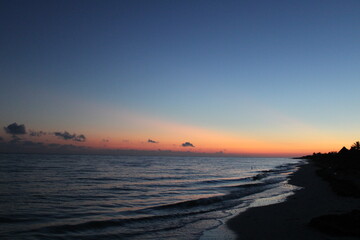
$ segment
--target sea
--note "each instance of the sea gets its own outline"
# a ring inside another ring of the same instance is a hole
[[[0,154],[0,239],[152,239],[202,239],[236,239],[231,231],[226,228],[227,220],[251,207],[272,204],[286,200],[298,188],[288,183],[288,177],[302,164],[301,160],[286,158],[199,157],[151,156],[113,156],[91,155],[47,155],[25,154]]]

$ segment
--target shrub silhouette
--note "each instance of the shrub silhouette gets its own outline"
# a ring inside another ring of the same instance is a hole
[[[351,146],[351,150],[355,150],[359,151],[360,149],[360,142],[358,141],[356,142]]]

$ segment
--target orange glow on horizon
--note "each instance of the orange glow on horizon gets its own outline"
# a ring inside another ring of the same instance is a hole
[[[159,143],[148,143],[147,140],[151,137],[141,137],[141,135],[133,136],[129,135],[124,137],[117,136],[113,136],[110,141],[106,143],[93,141],[88,143],[89,146],[96,148],[146,150],[159,150],[184,151],[208,153],[222,152],[229,154],[260,155],[277,156],[297,156],[311,154],[314,152],[322,152],[337,151],[343,146],[343,142],[339,141],[335,141],[331,144],[327,141],[322,141],[310,140],[306,141],[298,140],[289,141],[283,140],[272,141],[260,140],[248,136],[240,137],[233,134],[226,133],[190,126],[161,122],[152,122],[152,125],[159,129],[161,128],[164,133],[153,139]],[[181,144],[185,142],[190,142],[196,147],[182,147]],[[148,134],[154,137],[154,134]]]
[[[314,152],[320,152],[339,151],[344,144],[351,144],[353,140],[348,140],[347,136],[341,138],[336,135],[332,135],[323,130],[310,126],[275,112],[265,114],[274,120],[278,124],[272,129],[259,129],[254,131],[238,129],[234,129],[233,131],[207,128],[179,123],[172,121],[137,113],[124,109],[119,109],[115,110],[105,106],[99,106],[95,104],[91,105],[94,115],[88,116],[89,121],[83,123],[79,126],[73,126],[73,128],[65,128],[71,133],[82,133],[86,135],[86,142],[65,141],[54,136],[47,136],[43,143],[71,144],[77,146],[83,146],[98,149],[146,150],[151,151],[163,150],[204,153],[211,153],[222,152],[226,154],[251,155],[284,156],[296,156],[310,154]],[[195,147],[182,147],[181,144],[185,142],[191,142]],[[149,143],[148,138],[158,142],[156,143]],[[278,129],[279,124],[282,128]]]

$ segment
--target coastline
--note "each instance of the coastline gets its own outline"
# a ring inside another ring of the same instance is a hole
[[[307,164],[302,165],[290,178],[289,183],[302,188],[284,202],[277,204],[252,208],[238,215],[231,219],[226,223],[228,228],[235,232],[238,240],[261,239],[344,239],[359,239],[355,237],[334,236],[322,233],[308,226],[312,218],[328,214],[337,214],[350,211],[360,207],[359,199],[348,197],[339,196],[331,189],[330,185],[316,174],[317,167],[312,161],[308,161]]]

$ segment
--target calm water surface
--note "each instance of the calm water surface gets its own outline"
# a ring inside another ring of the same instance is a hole
[[[61,155],[12,155],[2,154],[0,158],[0,239],[199,239],[206,230],[215,228],[223,224],[222,220],[232,215],[236,209],[243,209],[261,199],[269,199],[287,195],[295,189],[286,182],[288,174],[293,172],[298,164],[298,160],[283,158],[242,158],[127,156]]]

